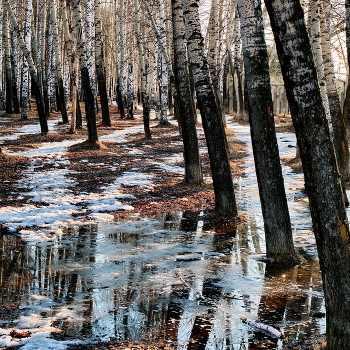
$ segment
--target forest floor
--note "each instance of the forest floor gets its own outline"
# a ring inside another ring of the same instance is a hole
[[[80,143],[70,148],[68,157],[70,162],[69,167],[76,181],[75,190],[88,192],[114,180],[117,175],[136,167],[143,167],[137,155],[147,152],[147,157],[158,160],[164,157],[183,152],[177,126],[173,123],[166,126],[159,126],[156,121],[152,119],[152,139],[146,140],[142,134],[129,135],[126,140],[134,149],[134,156],[115,143],[104,141],[102,146],[94,149],[84,143]],[[214,208],[214,194],[211,182],[206,182],[202,185],[190,186],[184,184],[182,176],[173,173],[145,167],[142,172],[148,171],[155,178],[153,191],[143,192],[137,187],[127,183],[123,184],[123,189],[126,193],[134,195],[137,199],[127,199],[127,203],[134,208],[133,213],[138,213],[143,216],[149,216],[167,212],[178,211],[197,212],[202,209],[211,212]],[[29,160],[25,157],[13,156],[12,153],[35,148],[44,142],[48,142],[72,139],[87,139],[87,129],[77,130],[75,134],[68,134],[69,127],[58,123],[54,130],[45,135],[35,134],[26,134],[17,138],[7,139],[0,145],[5,151],[0,153],[0,205],[25,205],[30,199],[24,196],[19,202],[17,197],[15,204],[13,195],[16,191],[17,181],[22,177],[22,170],[28,166]],[[230,150],[230,159],[233,176],[243,176],[246,151],[246,144],[235,138],[232,131],[228,131],[228,139]],[[134,344],[124,342],[120,343],[104,343],[80,347],[75,345],[70,349],[135,350],[172,350],[172,346],[161,344]],[[0,140],[16,132],[18,128],[39,122],[33,110],[27,120],[21,120],[19,115],[0,115]],[[100,126],[98,128],[99,135],[108,135],[114,131],[142,124],[141,111],[135,111],[136,118],[132,120],[121,120],[115,106],[111,107],[112,126],[108,128]],[[275,120],[279,132],[289,132],[294,131],[289,117],[279,116]],[[210,177],[210,168],[208,156],[205,152],[201,155],[204,178]],[[297,349],[310,350],[315,348],[316,344],[312,342],[304,344],[289,344],[286,350]],[[294,159],[282,160],[297,172],[301,171],[301,162]],[[98,164],[119,164],[115,173]],[[119,217],[125,217],[129,216],[129,211],[118,211],[113,214]],[[202,131],[199,135],[199,141],[201,145],[205,145],[205,139]],[[59,121],[60,113],[52,113],[51,118]],[[96,165],[87,168],[83,160]]]

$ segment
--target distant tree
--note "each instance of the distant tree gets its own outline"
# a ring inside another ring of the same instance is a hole
[[[290,219],[284,185],[274,122],[273,106],[269,73],[268,55],[264,35],[264,26],[260,1],[248,0],[237,0],[238,8],[240,16],[241,28],[245,73],[248,96],[250,127],[254,157],[265,229],[266,253],[268,258],[274,258],[277,263],[293,265],[300,262],[295,253]]]
[[[322,274],[326,308],[327,336],[327,350],[342,350],[347,349],[350,342],[350,239],[348,223],[339,171],[326,116],[317,82],[317,75],[312,56],[304,19],[304,12],[298,0],[264,0],[269,15],[278,53],[300,152],[305,178],[305,188],[309,198],[309,203]]]

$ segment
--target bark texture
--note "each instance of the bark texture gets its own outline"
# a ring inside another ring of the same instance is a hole
[[[216,101],[214,92],[211,84],[208,65],[204,52],[204,47],[203,38],[200,25],[198,9],[199,4],[199,0],[183,0],[183,11],[185,22],[185,27],[191,72],[193,79],[197,98],[202,117],[202,121],[207,143],[213,181],[216,207],[215,210],[219,215],[236,217],[237,210],[231,171],[229,162],[226,136],[220,111]]]
[[[298,1],[292,0],[265,0],[275,38],[277,50],[280,62],[301,156],[305,179],[305,185],[309,198],[309,202],[318,251],[323,280],[326,307],[327,327],[327,344],[328,350],[342,350],[347,349],[350,342],[350,271],[349,230],[342,189],[336,158],[325,113],[317,83],[317,77],[306,30],[303,11]]]
[[[196,117],[196,113],[190,79],[185,38],[185,31],[183,19],[182,3],[181,0],[172,0],[172,7],[174,46],[174,69],[176,92],[176,96],[174,96],[176,100],[175,106],[181,127],[184,149],[185,171],[185,182],[189,184],[201,184],[203,180],[202,170],[199,153],[198,140],[195,123]]]
[[[293,264],[297,262],[293,241],[290,219],[286,197],[275,129],[272,98],[269,72],[268,55],[264,35],[264,26],[260,1],[248,0],[238,0],[238,8],[240,16],[243,51],[246,81],[248,94],[250,126],[254,157],[265,229],[266,247],[266,256],[288,264]]]

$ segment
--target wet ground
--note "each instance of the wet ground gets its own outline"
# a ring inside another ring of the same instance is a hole
[[[244,177],[237,179],[236,194],[240,212],[248,217],[247,224],[210,226],[204,218],[204,212],[196,213],[177,212],[146,218],[138,216],[107,222],[90,221],[64,230],[63,234],[55,236],[51,241],[25,242],[18,237],[5,235],[0,238],[1,268],[0,315],[0,347],[6,348],[20,343],[24,349],[64,349],[71,345],[114,341],[147,342],[155,344],[165,344],[177,349],[285,349],[287,344],[312,342],[325,332],[324,302],[319,267],[311,227],[311,223],[301,175],[293,173],[290,168],[284,167],[286,187],[296,243],[308,260],[304,265],[282,270],[261,260],[265,251],[262,222],[251,151],[247,159]],[[286,157],[295,152],[295,137],[291,134],[278,134],[281,153]],[[239,139],[250,143],[248,127],[232,123],[228,126],[234,129]],[[274,327],[265,331],[261,325]]]

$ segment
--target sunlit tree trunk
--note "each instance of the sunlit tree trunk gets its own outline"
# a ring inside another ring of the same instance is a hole
[[[30,86],[29,66],[26,60],[27,59],[23,59],[22,76],[21,102],[21,119],[27,119],[28,115],[27,113],[28,109]],[[24,37],[25,43],[28,49],[32,48],[31,47],[31,35],[32,35],[31,31],[32,25],[31,23],[32,19],[31,19],[33,11],[32,6],[32,0],[26,0],[25,5],[25,22],[23,32],[24,30]]]
[[[174,65],[175,85],[177,89],[175,99],[175,111],[178,116],[181,127],[184,147],[185,171],[185,182],[189,184],[202,184],[203,178],[199,153],[198,140],[195,123],[196,117],[196,109],[194,104],[193,93],[191,87],[190,77],[185,38],[185,31],[183,17],[182,4],[182,0],[172,0],[172,7],[174,46]]]
[[[0,6],[0,57],[4,57],[3,37],[3,12],[4,14],[3,8],[4,7]],[[4,98],[4,93],[3,88],[4,88],[3,84],[0,84],[0,110],[6,110]],[[1,63],[2,63],[0,71],[0,81],[4,81],[4,63],[2,58]],[[0,5],[2,5],[2,3],[0,0]]]
[[[38,12],[37,37],[33,36],[36,40],[36,45],[31,46],[37,49],[36,54],[36,59],[38,76],[43,95],[45,110],[47,117],[50,115],[49,101],[48,94],[48,86],[45,68],[46,42],[47,42],[46,37],[47,37],[46,32],[47,12],[47,6],[45,0],[39,0],[38,7],[39,7]]]
[[[306,191],[308,195],[310,208],[322,274],[326,308],[327,338],[327,350],[345,350],[350,342],[350,254],[349,247],[350,241],[349,228],[338,167],[325,112],[322,103],[317,81],[317,77],[304,20],[304,14],[298,0],[265,0],[266,5],[274,35],[296,134],[303,166]]]
[[[11,57],[12,79],[12,89],[13,109],[13,113],[18,114],[20,114],[19,93],[19,65],[18,48],[17,39],[16,35],[12,33],[11,38],[11,44],[12,48],[11,53]]]
[[[127,115],[127,119],[133,119],[133,113],[134,89],[134,82],[135,78],[134,73],[134,67],[132,63],[130,61],[128,69],[127,89],[127,108],[128,112]]]
[[[349,180],[350,176],[350,158],[348,141],[338,91],[337,92],[336,80],[332,55],[330,44],[331,39],[329,34],[330,28],[329,24],[330,10],[330,0],[322,0],[322,5],[321,38],[321,42],[322,48],[324,69],[327,89],[331,120],[331,128],[334,146],[336,153],[339,168],[343,181]]]
[[[123,91],[124,93],[123,80],[123,74],[125,62],[125,15],[124,0],[119,0],[119,6],[117,10],[119,25],[117,25],[117,68],[116,66],[117,74],[117,84],[116,88],[117,102],[121,119],[125,119],[124,102],[124,96]]]
[[[221,39],[219,33],[220,29],[219,20],[219,0],[211,0],[211,9],[208,26],[208,51],[207,55],[209,68],[214,91],[219,107],[221,111],[224,124],[226,124],[226,118],[222,104],[222,98],[220,90],[219,75],[219,68],[218,70],[219,62],[219,43]]]
[[[97,90],[96,92],[95,69],[96,65],[95,64],[95,43],[94,39],[95,35],[94,14],[94,0],[83,0],[82,3],[84,3],[84,27],[86,51],[86,65],[88,69],[89,73],[89,78],[92,92],[94,97],[95,115],[97,111],[96,100]]]
[[[237,210],[231,171],[229,162],[226,136],[219,107],[218,107],[210,80],[208,64],[204,52],[204,47],[199,18],[198,9],[199,4],[198,0],[183,0],[183,11],[185,22],[186,37],[188,49],[191,72],[193,79],[200,110],[208,148],[215,195],[216,211],[219,215],[235,217],[237,214]]]
[[[41,133],[46,134],[48,131],[48,127],[46,115],[41,91],[41,88],[32,56],[31,52],[27,48],[23,39],[15,17],[12,11],[11,6],[8,0],[3,0],[3,4],[9,15],[9,18],[11,22],[14,33],[17,35],[21,49],[28,63],[31,76],[32,82],[33,91],[35,95],[37,108],[41,129]]]
[[[88,67],[87,66],[87,61],[85,41],[83,32],[82,23],[81,11],[79,3],[79,0],[73,0],[72,2],[73,6],[75,27],[77,37],[79,58],[80,64],[81,79],[82,83],[82,87],[84,91],[85,103],[85,113],[87,122],[88,132],[88,140],[91,144],[98,142],[98,137],[96,121],[95,104],[95,100],[91,85]]]
[[[350,0],[345,0],[345,23],[346,43],[347,61],[346,63],[348,72],[350,69]],[[347,78],[347,86],[345,99],[343,109],[343,117],[346,127],[350,126],[349,125],[350,113],[350,75],[348,75]]]
[[[59,37],[57,21],[55,0],[50,0],[51,27],[53,32],[53,40],[55,59],[55,68],[56,82],[58,90],[58,100],[57,102],[59,106],[62,116],[62,121],[65,125],[69,123],[67,112],[67,107],[65,99],[65,93],[62,74],[61,59],[60,54],[61,56],[59,41]]]
[[[101,4],[101,0],[95,0],[95,32],[96,34],[95,39],[96,61],[96,69],[100,99],[102,115],[102,126],[111,126],[108,98],[106,78],[103,49],[102,33]]]
[[[238,0],[238,6],[240,17],[244,61],[249,107],[250,127],[255,164],[264,221],[267,257],[275,259],[277,263],[292,265],[299,262],[296,258],[293,241],[291,225],[281,167],[277,140],[275,130],[273,106],[269,73],[268,55],[264,35],[264,26],[260,1],[248,0]]]
[[[135,26],[137,45],[138,44],[140,72],[141,80],[141,95],[143,110],[143,119],[145,136],[146,140],[151,138],[150,123],[150,107],[149,84],[149,78],[150,74],[149,59],[146,58],[146,54],[144,48],[143,38],[141,32],[141,16],[140,11],[141,11],[138,0],[134,0],[135,12],[135,17],[136,21]]]
[[[5,76],[5,98],[6,114],[13,114],[12,89],[13,88],[12,81],[12,76],[11,55],[10,32],[8,16],[6,9],[3,15],[3,38],[4,54]]]
[[[168,102],[168,84],[169,86],[168,77],[168,72],[166,60],[162,53],[158,58],[158,66],[159,64],[158,71],[159,88],[160,102],[160,124],[167,124],[168,122],[167,112]],[[158,45],[163,47],[159,49],[160,53],[162,50],[167,50],[166,36],[165,27],[165,15],[164,0],[158,0],[159,12],[159,30],[160,36]]]

